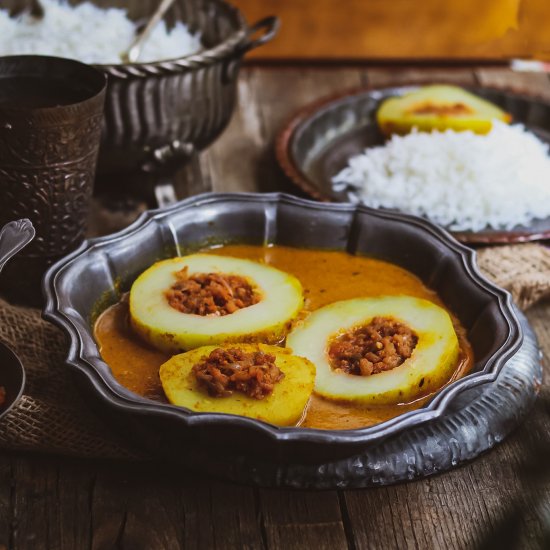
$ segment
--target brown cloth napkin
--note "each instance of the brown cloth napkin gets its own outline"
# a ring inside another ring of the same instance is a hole
[[[140,454],[129,447],[84,405],[71,379],[70,368],[65,365],[66,341],[60,330],[41,319],[40,310],[11,305],[0,299],[0,340],[8,344],[18,355],[24,364],[27,374],[27,384],[23,398],[0,422],[0,448],[39,451],[93,458],[144,458]],[[526,244],[487,248],[478,251],[478,263],[482,271],[497,284],[509,290],[520,307],[524,309],[546,296],[550,296],[550,249],[537,244]]]

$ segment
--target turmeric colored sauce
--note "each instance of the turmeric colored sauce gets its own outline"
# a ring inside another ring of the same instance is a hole
[[[159,371],[160,366],[169,359],[168,355],[156,350],[142,341],[133,333],[129,323],[128,301],[124,300],[108,308],[101,314],[96,323],[94,333],[102,357],[109,366],[118,382],[130,390],[142,396],[161,401],[167,402],[160,382]]]
[[[304,288],[305,302],[305,313],[337,301],[360,297],[387,295],[407,295],[429,300],[443,307],[444,305],[435,293],[426,287],[416,276],[397,266],[381,261],[340,252],[297,249],[279,246],[266,247],[242,245],[229,245],[209,250],[213,253],[262,262],[292,274],[300,280]],[[123,301],[109,308],[100,316],[95,325],[95,336],[102,356],[119,382],[133,392],[152,399],[166,402],[158,374],[160,365],[168,360],[169,356],[152,348],[138,339],[129,326],[127,302]],[[412,403],[364,408],[347,403],[328,400],[313,394],[301,426],[325,429],[350,429],[372,425],[420,407],[431,397],[427,396]],[[463,376],[471,369],[473,362],[472,350],[465,336],[465,331],[453,317],[456,331],[459,338],[461,354],[451,382]]]

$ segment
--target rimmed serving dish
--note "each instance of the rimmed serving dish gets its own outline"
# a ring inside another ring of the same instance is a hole
[[[230,455],[257,455],[287,462],[321,462],[352,455],[390,436],[440,417],[454,397],[466,390],[495,380],[499,372],[521,345],[522,333],[508,293],[486,280],[477,270],[474,252],[457,242],[443,230],[424,220],[403,214],[381,211],[349,204],[324,204],[281,194],[208,194],[191,198],[168,208],[146,212],[131,226],[120,233],[86,242],[77,250],[53,266],[45,276],[43,286],[46,302],[44,317],[62,328],[69,338],[67,363],[98,409],[108,414],[111,424],[118,424],[134,441],[162,454],[184,453],[197,446]],[[465,327],[474,350],[475,364],[470,374],[444,388],[424,407],[371,427],[349,430],[324,430],[294,427],[282,428],[249,418],[221,414],[197,413],[140,397],[119,384],[100,355],[93,337],[93,320],[99,309],[117,301],[139,273],[159,259],[186,252],[213,242],[252,244],[275,244],[306,248],[341,250],[395,263],[417,275],[423,282],[436,291]]]
[[[378,128],[375,117],[379,105],[386,98],[401,95],[418,88],[419,84],[412,83],[407,85],[379,88],[372,87],[346,91],[307,105],[294,114],[278,135],[276,149],[278,162],[289,179],[308,196],[321,201],[348,201],[351,197],[346,191],[338,192],[333,189],[331,181],[348,163],[349,158],[363,152],[366,148],[383,145],[385,139]],[[500,106],[512,115],[514,122],[523,124],[543,141],[550,144],[550,104],[522,89],[474,87],[464,86],[467,90]],[[487,228],[479,231],[462,231],[453,234],[461,242],[472,244],[507,243],[532,241],[550,238],[550,218],[534,220],[528,225],[505,230]]]

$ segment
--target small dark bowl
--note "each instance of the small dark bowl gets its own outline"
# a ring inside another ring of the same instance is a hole
[[[0,386],[4,387],[6,394],[4,404],[0,406],[0,420],[18,402],[23,392],[26,378],[24,369],[19,359],[13,351],[7,346],[0,342]]]
[[[169,208],[146,212],[129,228],[114,235],[89,241],[50,269],[44,279],[43,288],[47,302],[43,316],[62,328],[69,337],[68,364],[97,406],[133,440],[161,454],[175,457],[191,449],[208,449],[225,457],[256,455],[283,462],[320,463],[361,452],[384,438],[442,416],[452,399],[466,389],[495,380],[502,367],[518,349],[522,340],[521,328],[512,308],[510,295],[485,279],[475,266],[475,253],[452,238],[447,232],[424,220],[403,214],[386,212],[349,204],[323,204],[280,194],[213,194],[193,197]],[[425,406],[374,426],[360,429],[331,431],[291,427],[283,428],[240,416],[194,412],[140,397],[119,384],[100,355],[91,330],[99,305],[116,302],[139,273],[158,260],[211,242],[235,242],[261,245],[267,243],[306,248],[340,250],[393,262],[414,273],[438,294],[466,328],[475,353],[475,363],[472,373],[443,389]]]

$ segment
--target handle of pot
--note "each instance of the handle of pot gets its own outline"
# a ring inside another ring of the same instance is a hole
[[[256,48],[272,40],[277,33],[280,27],[280,19],[276,16],[269,16],[258,21],[249,27],[247,32],[247,36],[240,49],[244,53]],[[263,33],[256,38],[252,38],[259,32]]]

